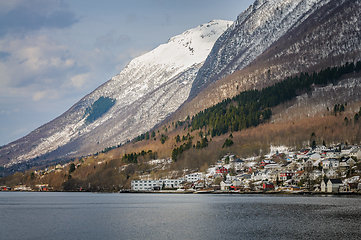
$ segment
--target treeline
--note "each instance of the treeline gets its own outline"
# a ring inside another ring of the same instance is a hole
[[[115,104],[115,100],[108,97],[103,97],[104,96],[101,97],[93,103],[91,107],[86,108],[84,115],[85,116],[87,116],[86,121],[85,119],[86,124],[92,123],[93,122],[97,119],[99,118],[105,113]]]
[[[239,131],[245,128],[256,126],[270,118],[272,114],[270,108],[274,107],[282,103],[290,100],[294,98],[300,93],[311,90],[311,84],[317,84],[324,85],[330,83],[335,83],[344,75],[355,71],[357,72],[361,70],[361,62],[348,64],[338,67],[328,68],[317,73],[315,71],[311,76],[307,73],[302,73],[298,76],[288,78],[282,81],[261,90],[251,90],[245,91],[230,99],[226,99],[219,103],[195,115],[192,119],[192,130],[201,129],[204,127],[211,129],[211,136],[218,136],[226,133],[230,131]]]
[[[152,150],[147,150],[149,151],[142,150],[142,151],[138,153],[134,153],[124,154],[122,158],[122,162],[127,163],[138,163],[138,158],[141,156],[146,157],[144,156],[148,156],[149,159],[156,159],[157,157],[157,152],[152,152]]]
[[[178,156],[184,152],[185,151],[191,148],[192,148],[192,138],[189,138],[187,142],[185,143],[184,143],[178,147],[173,149],[172,151],[172,155],[171,156],[172,160],[176,162],[178,160]]]

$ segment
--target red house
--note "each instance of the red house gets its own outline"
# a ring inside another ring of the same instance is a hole
[[[274,188],[274,184],[272,183],[267,182],[263,182],[263,190],[273,190]]]
[[[217,167],[216,169],[216,173],[220,174],[227,173],[228,173],[228,171],[225,167],[221,166],[223,167]]]
[[[275,162],[271,160],[267,160],[265,159],[261,161],[260,167],[263,167],[269,164],[274,164]]]
[[[281,181],[285,181],[292,178],[294,174],[293,172],[283,172],[279,173],[279,178]]]

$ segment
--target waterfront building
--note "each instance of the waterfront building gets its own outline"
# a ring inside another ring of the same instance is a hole
[[[185,181],[190,182],[195,182],[200,180],[204,180],[204,174],[200,172],[196,172],[198,173],[193,173],[185,175]]]
[[[131,185],[131,190],[136,191],[144,191],[161,190],[164,188],[178,188],[180,185],[184,180],[181,178],[179,179],[169,179],[149,180],[132,180]]]

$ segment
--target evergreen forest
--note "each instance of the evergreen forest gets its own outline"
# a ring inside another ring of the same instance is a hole
[[[87,116],[85,121],[87,125],[93,122],[97,119],[99,118],[105,113],[115,104],[115,100],[111,98],[102,96],[92,104],[92,106],[87,108],[84,114],[84,116]]]
[[[271,108],[290,100],[302,93],[310,91],[313,84],[318,85],[335,84],[343,75],[351,73],[355,71],[358,72],[361,70],[361,63],[360,61],[356,63],[347,63],[342,66],[324,69],[317,73],[310,74],[306,73],[302,73],[298,76],[288,78],[271,86],[265,88],[261,90],[249,90],[242,92],[231,99],[228,98],[217,104],[200,112],[193,117],[191,125],[193,130],[208,128],[212,137],[221,135],[231,131],[239,131],[246,128],[256,126],[269,119],[272,115]]]

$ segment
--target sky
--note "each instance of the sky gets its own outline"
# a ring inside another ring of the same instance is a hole
[[[168,39],[187,30],[215,19],[236,20],[237,16],[252,4],[254,0],[106,0],[0,0],[0,146],[7,144],[24,136],[44,124],[59,116],[87,94],[123,70],[131,60],[155,48],[161,44],[166,43]]]

